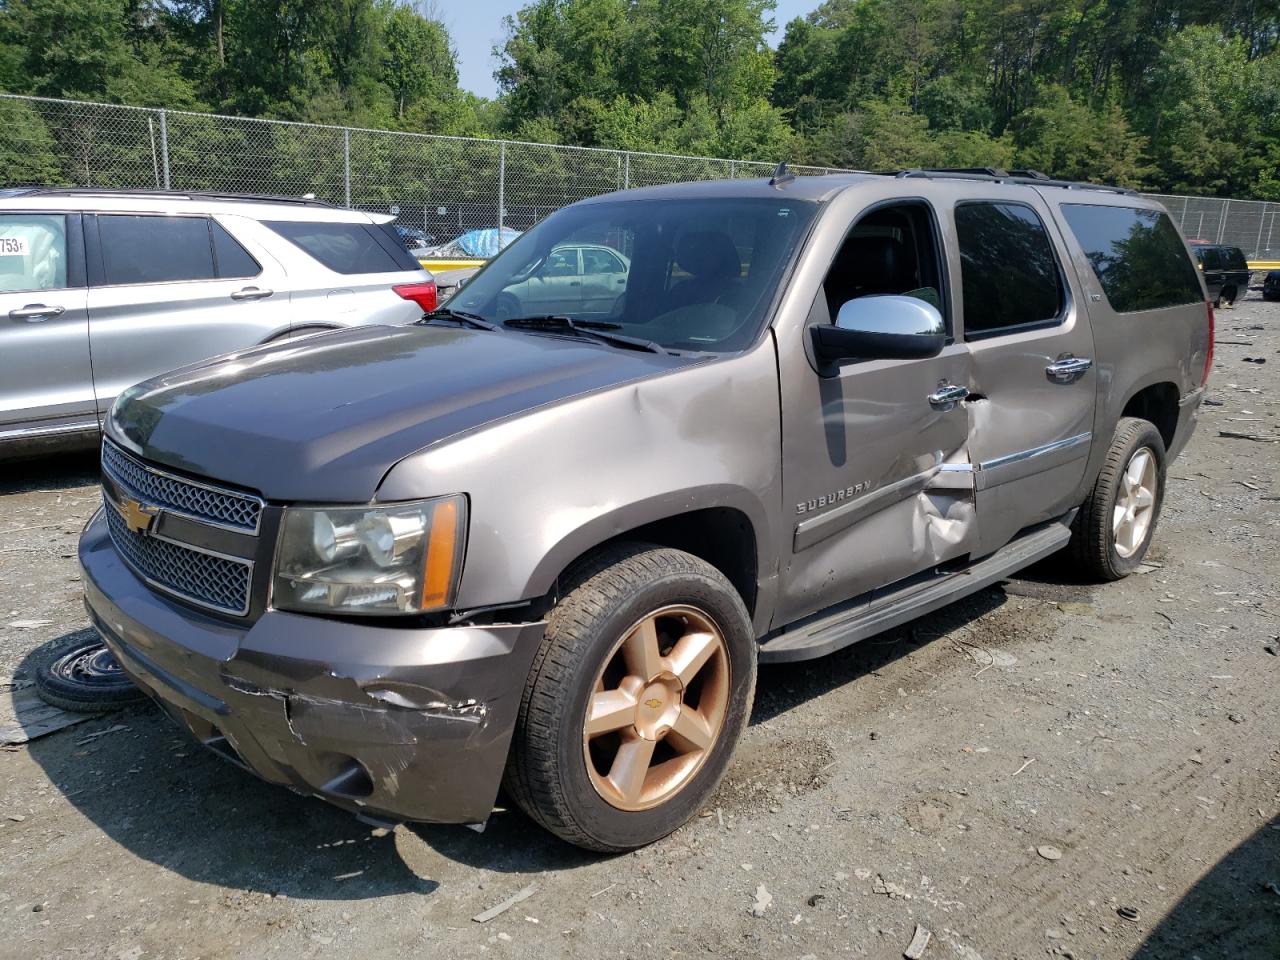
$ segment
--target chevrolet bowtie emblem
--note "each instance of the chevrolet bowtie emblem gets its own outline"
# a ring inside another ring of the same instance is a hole
[[[645,706],[651,709],[656,709],[661,706],[661,701],[655,698],[644,701]]]
[[[127,527],[132,533],[145,534],[160,511],[158,507],[125,497],[116,504],[116,508],[124,520]]]

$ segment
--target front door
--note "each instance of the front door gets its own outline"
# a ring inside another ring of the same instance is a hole
[[[65,430],[96,429],[87,319],[83,250],[79,216],[56,213],[0,213],[0,435]]]
[[[963,342],[951,342],[939,356],[927,359],[851,361],[825,374],[798,350],[780,345],[783,433],[785,549],[775,627],[855,597],[968,553],[974,533],[973,493],[967,455],[968,420],[964,402],[969,378],[969,350]],[[860,213],[833,258],[810,311],[809,325],[832,322],[841,304],[857,297],[888,294],[913,296],[939,307],[948,321],[950,296],[940,248],[942,236],[934,209],[922,200],[895,200],[902,184],[889,182],[879,189],[887,199]],[[841,216],[837,205],[827,216]],[[872,191],[859,191],[859,202]]]
[[[981,530],[975,556],[990,553],[1007,543],[1022,527],[1060,516],[1077,504],[1091,448],[1097,388],[1093,338],[1083,294],[1053,218],[1036,190],[1002,188],[1000,200],[986,198],[976,186],[973,198],[957,201],[953,211],[959,259],[963,337],[972,355],[969,446],[974,468],[977,509]]]

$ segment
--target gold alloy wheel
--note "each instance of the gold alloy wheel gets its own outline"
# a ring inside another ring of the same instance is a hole
[[[626,631],[607,657],[593,687],[583,731],[584,756],[591,781],[598,794],[613,807],[627,811],[647,810],[672,798],[697,774],[719,738],[730,698],[731,682],[728,650],[721,630],[708,615],[691,606],[675,605],[652,612]]]
[[[1121,483],[1113,510],[1112,527],[1116,551],[1119,556],[1126,559],[1134,555],[1143,542],[1149,530],[1154,512],[1157,478],[1157,462],[1151,448],[1143,446],[1134,453],[1121,476]]]

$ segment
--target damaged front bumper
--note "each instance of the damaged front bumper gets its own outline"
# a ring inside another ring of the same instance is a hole
[[[84,530],[79,551],[90,619],[129,676],[202,743],[267,780],[331,802],[376,820],[482,824],[491,813],[506,759],[524,683],[543,632],[542,622],[421,629],[338,621],[271,610],[244,625],[209,616],[159,596],[132,573],[113,547],[101,514]]]

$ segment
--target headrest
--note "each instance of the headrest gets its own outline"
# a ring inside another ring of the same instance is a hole
[[[693,231],[683,235],[677,243],[675,254],[676,263],[685,271],[700,279],[721,279],[738,277],[741,273],[741,260],[732,239],[725,233],[718,231]]]

